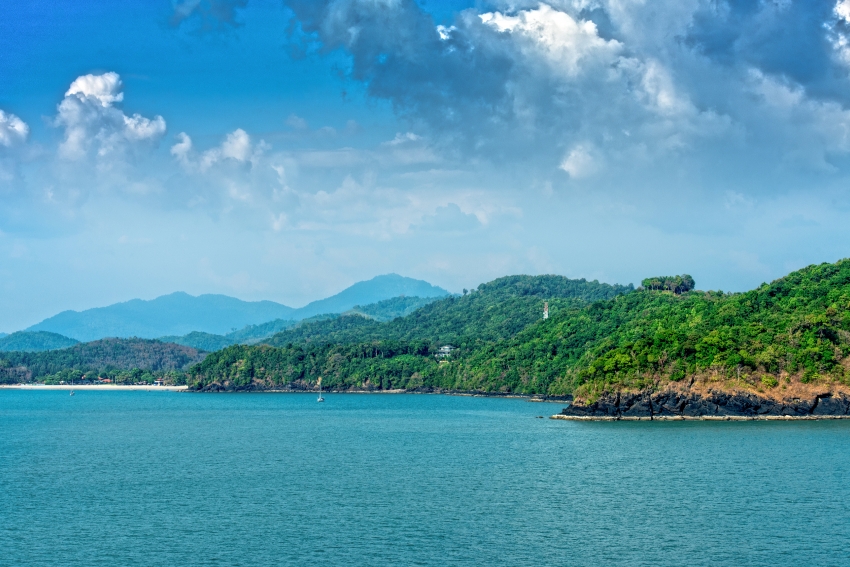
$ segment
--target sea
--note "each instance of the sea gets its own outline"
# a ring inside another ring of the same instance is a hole
[[[325,394],[325,403],[317,403],[315,395],[274,393],[210,394],[152,391],[80,391],[73,397],[62,391],[0,390],[0,566],[276,566],[281,565],[684,566],[850,566],[850,421],[794,422],[572,422],[547,419],[563,405],[515,399],[416,394]]]

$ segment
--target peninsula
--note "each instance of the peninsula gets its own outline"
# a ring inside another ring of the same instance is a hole
[[[72,379],[98,379],[109,373],[116,380],[157,380],[201,392],[313,390],[320,377],[326,389],[340,391],[462,392],[495,395],[520,395],[574,400],[558,417],[564,419],[810,418],[850,415],[850,260],[810,266],[742,294],[698,290],[689,275],[646,278],[638,288],[553,276],[510,276],[495,280],[463,294],[437,299],[389,321],[367,317],[368,310],[307,320],[281,331],[257,344],[235,344],[208,354],[158,341],[133,340],[133,356],[111,354],[128,349],[120,340],[102,341],[95,348],[80,344],[67,349],[28,354],[1,353],[0,376],[7,384],[25,380],[51,382],[73,371]],[[143,370],[114,370],[121,364],[153,363]]]

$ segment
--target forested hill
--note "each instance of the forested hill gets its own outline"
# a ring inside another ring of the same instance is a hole
[[[29,381],[75,371],[77,376],[88,373],[98,376],[113,376],[120,371],[138,370],[159,373],[181,370],[192,364],[203,360],[204,354],[195,349],[179,345],[150,340],[132,338],[130,339],[107,339],[79,344],[66,349],[41,352],[8,352],[0,353],[0,383],[12,383]]]
[[[78,344],[77,340],[54,333],[43,331],[28,332],[26,331],[20,331],[0,338],[0,351],[17,351],[34,352],[66,348]]]
[[[305,329],[313,329],[312,325],[318,322],[338,318],[337,314],[330,313],[314,316],[301,322],[279,319],[258,325],[251,325],[224,335],[219,335],[197,331],[181,336],[164,336],[157,339],[164,342],[171,342],[211,352],[236,344],[255,344],[269,338],[279,332],[297,325],[310,325]],[[363,306],[357,305],[342,316],[358,315],[357,318],[343,320],[347,322],[354,320],[359,322],[363,317],[379,321],[388,321],[407,314],[438,299],[434,297],[424,298],[419,297],[399,296]]]
[[[643,389],[657,382],[708,377],[716,381],[734,380],[742,387],[770,390],[792,388],[795,383],[848,383],[850,344],[850,259],[835,263],[811,266],[749,292],[734,294],[694,291],[679,294],[666,291],[645,290],[586,307],[579,312],[557,317],[545,325],[539,325],[497,346],[470,354],[458,371],[474,383],[497,373],[508,387],[524,388],[532,379],[555,391],[568,391],[591,397],[604,389]]]
[[[405,318],[404,328],[388,322],[383,328],[399,330],[396,336],[374,332],[378,324],[360,321],[349,330],[340,329],[336,344],[328,341],[288,342],[281,347],[231,347],[211,356],[190,370],[189,382],[199,388],[272,387],[287,384],[313,385],[320,375],[327,386],[341,388],[434,388],[557,395],[576,394],[589,399],[603,391],[652,389],[672,383],[706,380],[714,391],[740,387],[765,396],[792,396],[804,385],[818,384],[823,391],[850,386],[850,260],[812,266],[746,293],[729,294],[691,290],[688,277],[653,278],[671,283],[553,312],[548,321],[539,320],[540,296],[531,294],[534,322],[507,339],[491,329],[505,330],[500,318],[481,316],[488,311],[476,308],[454,313],[455,306],[480,307],[485,304],[502,315],[517,295],[484,301],[489,285],[466,297],[434,303]],[[446,320],[456,320],[455,336],[465,336],[464,323],[476,319],[492,340],[465,340],[450,357],[435,357],[437,343],[427,339],[435,331],[440,338],[451,336],[440,331]],[[422,314],[443,311],[450,316],[432,322]],[[417,320],[423,322],[423,333],[417,337],[412,331]],[[351,343],[358,332],[364,340]]]
[[[424,306],[434,302],[445,296],[437,297],[400,296],[361,306],[357,305],[343,314],[358,314],[371,319],[382,322],[390,321],[397,318],[403,317]]]
[[[277,345],[231,346],[209,356],[179,376],[197,389],[312,388],[320,376],[328,388],[437,389],[577,396],[588,401],[604,392],[646,391],[678,384],[706,384],[705,392],[745,391],[761,397],[784,398],[827,395],[832,391],[850,392],[850,259],[810,267],[745,293],[697,292],[689,275],[649,278],[647,286],[637,290],[554,277],[516,277],[497,280],[466,295],[436,301],[403,318],[381,323],[358,315],[311,322],[275,336]],[[157,343],[177,357],[172,363],[155,362],[150,356],[99,355],[87,360],[82,354],[98,348],[82,344],[58,352],[0,354],[0,375],[10,376],[21,367],[34,376],[53,374],[63,368],[117,367],[176,368],[201,356],[195,350]],[[459,348],[448,356],[440,355],[438,348],[448,342]],[[541,320],[542,301],[550,301],[550,319]]]
[[[547,275],[543,276],[508,276],[482,285],[464,296],[452,296],[432,302],[404,317],[382,323],[357,315],[349,315],[321,321],[307,322],[277,334],[265,342],[273,346],[304,343],[356,344],[377,341],[428,341],[433,343],[468,344],[478,341],[493,341],[513,336],[534,321],[541,319],[544,301],[548,301],[551,314],[589,302],[607,299],[632,291],[632,287],[569,279],[561,276]]]

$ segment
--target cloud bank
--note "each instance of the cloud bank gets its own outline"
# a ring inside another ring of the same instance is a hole
[[[828,171],[837,168],[834,157],[848,154],[846,132],[850,125],[844,106],[848,103],[848,41],[850,10],[845,0],[826,2],[659,1],[651,4],[613,0],[566,0],[543,3],[510,2],[489,11],[465,10],[449,26],[437,25],[414,0],[383,2],[356,0],[300,1],[286,1],[296,20],[292,41],[310,41],[328,52],[344,52],[349,58],[348,77],[363,84],[371,96],[389,101],[399,114],[439,142],[446,155],[473,156],[501,163],[506,159],[554,171],[560,169],[576,180],[619,168],[626,172],[675,160],[693,160],[697,169],[724,164],[743,170],[754,168]]]

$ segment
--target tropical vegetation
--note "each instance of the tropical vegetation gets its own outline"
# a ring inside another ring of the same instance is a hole
[[[653,388],[663,384],[698,379],[733,381],[766,391],[785,388],[789,383],[850,385],[850,259],[835,263],[810,266],[748,292],[697,291],[689,275],[649,278],[638,289],[552,276],[514,276],[495,280],[464,295],[443,298],[423,306],[405,316],[383,322],[358,314],[318,317],[277,333],[265,344],[229,346],[205,357],[196,350],[152,341],[137,342],[135,354],[105,354],[87,359],[82,355],[95,343],[44,353],[5,353],[0,356],[0,379],[19,382],[24,371],[30,378],[53,377],[66,370],[82,372],[170,372],[170,379],[200,389],[313,388],[321,376],[324,386],[340,389],[434,389],[591,397],[604,390]],[[549,319],[542,318],[544,302],[549,304]],[[454,346],[450,354],[439,349]]]

